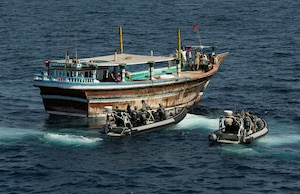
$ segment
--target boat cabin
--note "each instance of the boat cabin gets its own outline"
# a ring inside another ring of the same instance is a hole
[[[75,58],[70,60],[68,55],[65,60],[46,60],[45,63],[47,70],[34,76],[36,80],[46,80],[66,82],[83,83],[115,82],[144,81],[175,78],[181,71],[201,71],[206,72],[210,70],[216,62],[217,58],[215,56],[215,47],[193,46],[187,46],[180,51],[182,60],[179,63],[177,56],[171,55],[168,57],[154,56],[152,51],[149,56],[147,55],[139,55],[119,53],[115,52],[114,55],[110,55],[98,57],[86,58],[79,59]],[[212,49],[210,54],[207,56],[203,48],[208,48]]]
[[[159,64],[164,62],[173,64],[174,60],[174,57],[146,56],[142,55],[122,54],[116,54],[100,57],[88,58],[68,60],[61,60],[45,61],[45,63],[47,70],[41,73],[35,75],[35,79],[44,80],[48,79],[53,81],[72,82],[80,83],[117,82],[142,81],[160,78],[170,78],[173,73],[177,71],[177,66],[168,66],[168,64],[164,64],[164,68]],[[156,69],[153,67],[155,66],[159,67]]]

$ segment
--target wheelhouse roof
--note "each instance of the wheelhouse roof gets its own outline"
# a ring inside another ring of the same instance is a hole
[[[129,54],[121,53],[123,54],[111,55],[103,56],[88,58],[81,58],[80,61],[81,63],[89,65],[104,66],[118,66],[122,64],[131,65],[142,64],[146,64],[152,62],[156,63],[157,62],[161,62],[173,60],[175,59],[174,57],[156,56],[139,55],[133,54]],[[51,62],[61,63],[65,63],[67,61],[63,60],[51,60]]]

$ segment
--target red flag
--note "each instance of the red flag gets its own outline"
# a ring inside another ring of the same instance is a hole
[[[196,24],[194,24],[193,29],[195,31],[199,30],[198,29],[198,25]]]

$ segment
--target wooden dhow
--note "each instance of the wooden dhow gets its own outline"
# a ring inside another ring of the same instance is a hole
[[[162,104],[165,108],[176,107],[188,107],[199,102],[210,80],[217,71],[221,63],[228,53],[224,53],[215,55],[215,47],[194,46],[182,48],[180,42],[180,29],[178,29],[178,42],[176,55],[170,56],[154,56],[152,51],[149,55],[140,55],[123,53],[122,34],[122,29],[120,26],[120,53],[116,52],[112,55],[78,59],[77,57],[71,60],[67,49],[65,60],[45,60],[46,70],[34,76],[34,86],[39,87],[45,109],[50,115],[57,115],[75,117],[105,117],[105,113],[104,108],[108,106],[117,107],[124,109],[129,105],[132,107],[141,105],[142,100],[146,101],[153,109],[157,108],[158,104]],[[203,49],[212,48],[211,53],[209,57],[204,56]],[[190,56],[195,53],[195,58]]]

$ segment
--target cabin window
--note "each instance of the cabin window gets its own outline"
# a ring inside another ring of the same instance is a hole
[[[106,75],[107,71],[99,70],[97,70],[96,77],[97,80],[101,81],[106,78]]]

